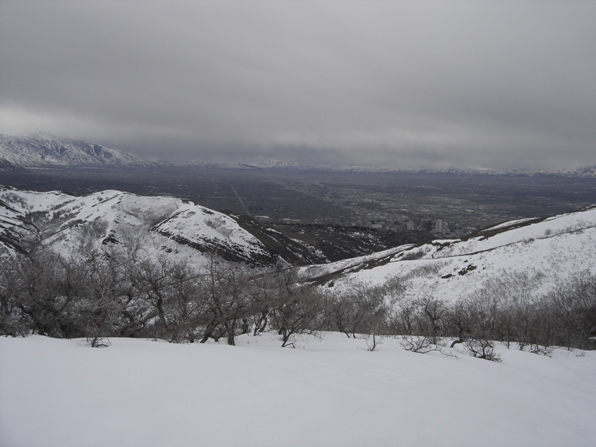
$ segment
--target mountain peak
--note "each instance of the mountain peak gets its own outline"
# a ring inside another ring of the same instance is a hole
[[[0,164],[19,167],[80,166],[109,166],[132,167],[149,166],[153,164],[141,158],[121,151],[98,144],[84,141],[57,137],[46,133],[38,133],[25,136],[18,136],[0,135]]]

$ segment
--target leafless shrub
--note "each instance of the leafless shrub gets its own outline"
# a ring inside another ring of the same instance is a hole
[[[403,254],[400,258],[400,260],[404,261],[421,259],[425,255],[425,251],[421,249],[416,249],[418,250],[413,250],[405,251]]]
[[[272,307],[271,324],[282,338],[282,348],[292,344],[291,338],[298,334],[310,333],[314,334],[325,325],[325,302],[321,293],[313,286],[301,284],[294,269],[280,271],[277,277],[279,294]]]
[[[400,343],[403,348],[408,351],[423,354],[434,351],[441,351],[441,347],[433,343],[429,337],[423,336],[416,336],[408,335],[402,337]]]
[[[402,277],[402,281],[406,281],[411,279],[418,278],[431,277],[436,276],[445,265],[445,262],[441,261],[428,261],[430,262],[421,265],[412,270],[407,274]]]
[[[495,353],[494,348],[494,342],[485,338],[470,338],[465,340],[465,345],[469,353],[474,357],[496,362],[501,362],[501,359],[499,355]]]

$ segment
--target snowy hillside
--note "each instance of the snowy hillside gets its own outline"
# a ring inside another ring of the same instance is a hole
[[[152,163],[130,154],[125,153],[115,149],[92,143],[44,135],[38,135],[23,137],[0,135],[0,166],[5,165],[17,167],[71,166],[86,166],[90,167],[109,166],[130,167],[151,166]]]
[[[418,297],[429,296],[444,300],[453,301],[471,294],[498,281],[518,280],[530,287],[532,292],[537,294],[550,289],[576,274],[584,272],[596,273],[596,205],[579,211],[542,219],[527,219],[503,224],[484,230],[473,237],[461,240],[437,240],[421,246],[407,245],[372,255],[319,266],[306,267],[305,271],[315,282],[339,288],[346,287],[353,283],[381,285],[392,279],[400,281],[406,288],[406,296]]]
[[[555,350],[550,358],[498,345],[503,363],[489,362],[450,350],[457,358],[434,353],[424,355],[403,351],[397,339],[385,339],[376,352],[368,352],[364,339],[347,339],[343,334],[324,333],[322,340],[304,336],[294,349],[280,349],[278,335],[240,336],[236,348],[213,343],[177,345],[138,339],[111,339],[112,345],[105,349],[92,349],[84,339],[59,340],[38,336],[23,338],[0,338],[0,444],[7,447],[52,446],[104,447],[155,446],[344,446],[393,446],[524,447],[564,446],[585,447],[596,445],[596,427],[594,419],[596,352]]]
[[[289,262],[312,262],[315,258],[305,247],[261,226],[245,216],[229,216],[183,200],[169,197],[147,197],[116,191],[104,191],[81,197],[76,197],[57,192],[33,192],[0,187],[0,245],[10,251],[22,251],[27,243],[37,240],[66,256],[76,255],[89,248],[109,247],[128,250],[136,249],[150,256],[161,255],[200,266],[215,252],[224,259],[262,264],[273,264],[280,257]]]

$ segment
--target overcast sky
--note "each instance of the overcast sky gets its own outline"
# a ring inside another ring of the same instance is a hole
[[[551,0],[437,1],[292,1],[66,1],[0,0],[0,132],[11,134],[45,132],[107,144],[148,158],[219,160],[287,159],[316,164],[375,164],[415,167],[557,168],[596,164],[596,1]]]

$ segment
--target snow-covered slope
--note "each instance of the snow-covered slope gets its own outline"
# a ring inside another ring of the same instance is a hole
[[[69,166],[111,166],[130,167],[151,166],[152,163],[130,154],[125,153],[118,150],[97,144],[45,135],[36,135],[23,137],[0,135],[0,165],[20,167]]]
[[[232,446],[253,447],[294,446],[393,447],[397,446],[520,447],[570,446],[585,447],[596,445],[596,425],[594,419],[596,352],[555,350],[550,358],[497,345],[502,364],[474,358],[449,348],[458,358],[444,356],[436,352],[423,355],[405,351],[396,339],[385,339],[375,352],[368,352],[364,339],[347,339],[343,334],[325,333],[322,340],[307,336],[297,341],[297,349],[281,349],[278,335],[240,336],[235,347],[213,344],[174,344],[136,339],[113,338],[109,349],[91,349],[85,339],[60,340],[37,336],[22,338],[0,337],[0,445],[9,447],[128,446]]]
[[[596,273],[596,205],[578,211],[546,218],[520,220],[499,225],[483,230],[473,237],[460,240],[437,240],[421,246],[403,246],[376,254],[326,265],[308,267],[304,269],[317,283],[341,287],[345,287],[354,282],[381,285],[394,278],[406,287],[406,295],[414,297],[430,296],[453,301],[474,293],[483,288],[504,281],[518,281],[532,293],[544,292],[582,272]]]
[[[67,256],[74,255],[90,248],[110,247],[140,250],[152,256],[159,254],[200,265],[214,253],[228,260],[264,264],[276,263],[278,257],[290,262],[312,262],[313,258],[307,249],[275,232],[262,227],[256,222],[245,216],[226,215],[186,201],[170,197],[147,197],[111,190],[95,193],[80,198],[57,192],[33,192],[0,187],[0,245],[10,251],[23,251],[32,241],[42,240],[44,244]]]

